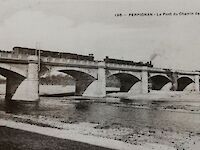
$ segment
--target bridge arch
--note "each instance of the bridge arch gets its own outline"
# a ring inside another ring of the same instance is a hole
[[[132,74],[128,73],[118,72],[119,73],[115,73],[107,77],[107,78],[113,76],[117,77],[117,78],[120,82],[120,92],[128,92],[131,88],[135,84],[140,81],[141,81],[140,79]]]
[[[194,83],[194,80],[187,76],[183,76],[179,78],[178,78],[177,82],[178,84],[177,91],[183,91],[186,87],[192,83]]]
[[[14,74],[26,77],[27,73],[27,65],[10,64],[9,63],[5,64],[7,63],[2,63],[1,62],[0,67],[2,71],[1,73],[0,71],[0,75],[2,72],[2,75],[6,77],[8,72],[9,75],[9,71],[11,74]],[[4,74],[6,75],[3,75]]]
[[[74,78],[76,86],[75,89],[75,95],[81,96],[92,82],[96,80],[96,78],[90,74],[77,70],[70,69],[67,69],[63,70],[57,70],[63,73],[65,73],[69,75]]]
[[[46,70],[52,72],[63,72],[65,70],[69,70],[73,71],[74,70],[76,72],[81,72],[89,75],[95,78],[97,78],[97,69],[93,68],[86,68],[82,67],[84,68],[80,67],[60,67],[50,66],[46,66]]]
[[[160,90],[166,85],[171,82],[171,79],[168,77],[164,75],[153,75],[155,76],[151,76],[149,79],[150,84],[151,82],[151,89],[154,90]]]
[[[6,92],[5,99],[7,100],[11,100],[11,99],[15,93],[17,89],[22,82],[26,77],[20,73],[4,68],[0,67],[0,74],[6,78]]]

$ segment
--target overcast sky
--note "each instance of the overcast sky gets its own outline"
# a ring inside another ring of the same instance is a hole
[[[15,46],[30,47],[35,48],[36,42],[40,42],[41,49],[44,49],[85,54],[94,53],[96,59],[102,59],[106,56],[123,59],[138,61],[148,61],[154,53],[158,54],[153,62],[156,67],[165,67],[192,70],[200,70],[200,16],[165,16],[159,17],[155,16],[151,17],[115,17],[115,13],[121,13],[126,14],[139,12],[144,13],[152,12],[152,13],[175,12],[200,12],[200,1],[196,0],[138,0],[126,1],[122,0],[104,1],[97,0],[91,1],[80,1],[76,0],[72,1],[64,0],[0,0],[0,49],[11,50]]]

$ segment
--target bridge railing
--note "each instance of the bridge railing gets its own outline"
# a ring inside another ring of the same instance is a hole
[[[41,60],[46,63],[50,63],[63,64],[67,64],[76,65],[74,64],[80,65],[84,65],[97,66],[97,62],[96,61],[82,60],[69,59],[61,58],[45,57],[41,57]],[[28,56],[30,55],[24,54],[16,54],[5,52],[0,52],[0,59],[6,59],[21,60],[28,60]]]
[[[11,58],[11,54],[9,53],[5,53],[1,52],[0,55],[1,58]]]
[[[28,60],[28,55],[16,54],[5,52],[0,52],[0,59],[10,59],[17,60],[15,59],[20,60]]]
[[[71,59],[57,58],[47,57],[43,57],[41,58],[44,63],[59,64],[74,65],[82,65],[93,66],[97,66],[98,63],[95,61],[81,60]]]
[[[163,73],[172,72],[170,73],[177,72],[179,74],[186,74],[190,75],[189,74],[193,75],[198,74],[200,75],[200,72],[195,71],[179,70],[172,69],[158,68],[153,67],[141,66],[136,66],[124,64],[107,63],[106,63],[106,67],[112,69],[128,70],[132,70],[132,71],[136,70],[139,71],[146,70],[150,72],[158,72]]]
[[[125,64],[120,64],[110,63],[106,63],[106,68],[120,69],[124,69],[135,70],[142,70],[145,68],[142,66],[136,66]]]
[[[125,64],[107,63],[106,62],[105,67],[112,69],[119,69],[136,70],[141,70],[141,71],[146,69],[147,70],[151,72],[164,72],[162,73],[171,72],[176,72],[179,74],[187,74],[196,75],[194,74],[200,75],[200,72],[198,71],[177,70],[173,69],[157,68],[153,67],[141,66],[137,66]],[[71,59],[60,58],[46,57],[41,57],[42,61],[48,63],[57,64],[72,65],[87,66],[98,67],[98,61],[81,60]],[[8,59],[19,60],[23,60],[27,61],[29,55],[25,54],[14,54],[11,52],[4,51],[0,51],[0,59]]]

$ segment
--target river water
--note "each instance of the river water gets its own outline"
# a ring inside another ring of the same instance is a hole
[[[2,98],[0,105],[0,110],[15,114],[21,115],[44,116],[60,119],[61,121],[74,123],[81,122],[85,122],[98,123],[106,127],[126,127],[139,129],[148,128],[152,128],[180,132],[186,132],[184,131],[200,133],[200,113],[194,112],[183,112],[164,110],[156,109],[163,105],[169,105],[170,103],[173,105],[191,105],[200,106],[200,102],[184,102],[184,104],[180,102],[173,102],[165,101],[161,102],[151,101],[146,102],[142,101],[133,101],[121,99],[112,99],[112,102],[108,102],[102,99],[102,101],[100,100],[74,99],[54,97],[43,97],[37,107],[32,104],[23,104],[15,103],[11,105],[7,106]],[[135,104],[149,107],[145,107],[135,108]]]

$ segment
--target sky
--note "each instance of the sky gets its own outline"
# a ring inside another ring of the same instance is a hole
[[[81,54],[86,54],[93,53],[96,59],[101,60],[107,56],[111,58],[115,58],[136,61],[149,61],[153,55],[157,57],[152,61],[155,67],[191,70],[200,70],[200,15],[156,16],[147,16],[127,17],[129,16],[116,17],[115,14],[144,13],[161,13],[200,12],[200,1],[196,0],[134,0],[130,1],[120,0],[107,1],[103,0],[95,0],[91,1],[81,0],[74,0],[72,1],[66,0],[0,0],[0,49],[5,50],[11,50],[15,46],[35,48],[37,43],[40,43],[40,49],[64,52],[69,52]]]

